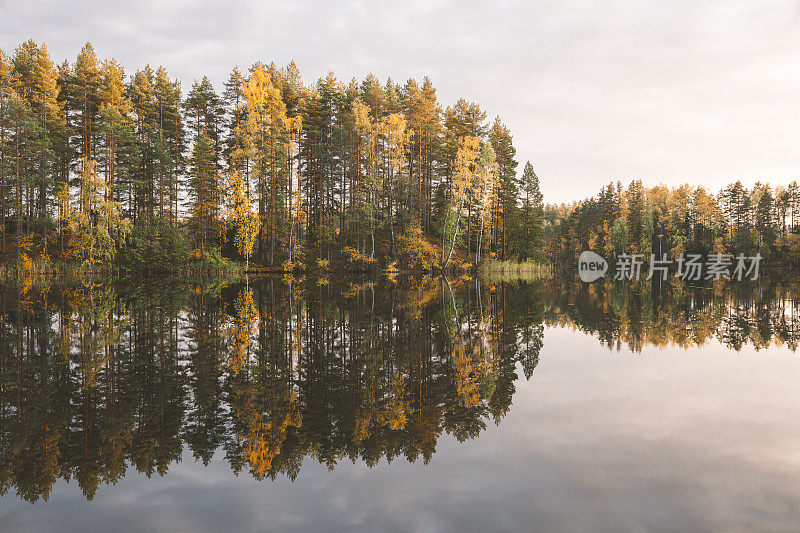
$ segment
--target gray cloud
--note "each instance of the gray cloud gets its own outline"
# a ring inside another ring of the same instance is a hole
[[[513,130],[520,162],[530,159],[539,173],[547,200],[562,202],[592,194],[607,180],[642,178],[648,183],[703,183],[715,189],[734,179],[786,183],[800,174],[800,98],[800,48],[796,36],[800,11],[798,1],[746,2],[492,2],[416,1],[410,2],[199,2],[150,0],[133,4],[118,2],[0,2],[0,47],[9,50],[28,38],[46,42],[55,58],[73,60],[83,43],[89,39],[103,57],[117,57],[130,71],[146,64],[162,64],[186,86],[206,73],[220,87],[233,65],[247,66],[257,60],[284,64],[294,58],[308,83],[332,69],[342,79],[361,78],[370,72],[402,82],[409,77],[431,76],[445,105],[462,96],[479,102],[491,116],[500,114]]]

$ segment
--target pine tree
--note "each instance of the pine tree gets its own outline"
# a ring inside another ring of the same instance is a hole
[[[746,188],[742,185],[741,180],[726,187],[720,194],[720,199],[730,227],[729,238],[729,245],[732,250],[743,252],[750,252],[750,229],[751,221],[750,217],[751,205],[751,201],[750,196]]]
[[[179,82],[170,80],[165,67],[159,66],[155,73],[154,89],[155,105],[157,114],[158,134],[156,141],[156,154],[158,181],[158,204],[159,216],[172,219],[173,223],[177,222],[178,210],[178,198],[179,176],[184,170],[184,162],[185,136],[180,109],[181,99]]]
[[[770,187],[757,184],[754,188],[754,193],[757,197],[755,202],[756,206],[754,220],[755,229],[758,233],[759,245],[760,250],[766,254],[773,245],[777,237],[776,231],[777,227],[777,221],[774,198]]]
[[[157,124],[158,116],[154,86],[154,72],[147,66],[135,73],[128,86],[127,91],[133,108],[134,126],[138,142],[139,166],[130,185],[129,197],[131,204],[130,209],[134,222],[141,225],[149,225],[153,222],[157,203],[158,190],[156,175],[157,160],[156,147],[160,137]]]
[[[800,187],[797,181],[792,181],[787,188],[787,199],[788,209],[790,213],[789,217],[790,223],[790,229],[792,233],[800,233]]]
[[[48,196],[51,188],[53,170],[55,166],[55,145],[63,126],[62,103],[58,100],[59,90],[57,83],[58,73],[49,55],[46,46],[42,45],[39,49],[37,54],[34,78],[35,82],[32,98],[33,108],[38,115],[42,137],[39,143],[39,199],[38,206],[40,222],[42,227],[42,244],[45,250],[47,241]]]
[[[14,91],[6,101],[7,125],[6,132],[13,156],[13,170],[12,178],[15,204],[14,213],[15,222],[14,227],[17,261],[21,261],[21,253],[23,249],[27,250],[29,246],[26,229],[23,224],[31,217],[26,216],[26,207],[30,209],[30,202],[26,200],[33,184],[31,170],[28,164],[30,159],[29,155],[39,130],[38,121],[26,102]]]
[[[501,256],[505,261],[507,252],[508,232],[517,207],[518,187],[516,179],[516,168],[519,163],[515,160],[516,150],[513,145],[511,132],[501,121],[497,116],[489,132],[489,138],[497,155],[500,184],[500,190],[498,196],[498,215],[496,223],[496,233],[498,237],[499,251]]]
[[[646,200],[641,180],[634,180],[630,184],[626,193],[627,206],[626,221],[626,231],[629,253],[634,254],[640,254],[649,253],[649,248],[645,247],[650,244],[647,240],[645,222]]]
[[[199,82],[194,82],[191,89],[182,105],[185,113],[188,128],[196,139],[203,135],[207,136],[211,141],[217,152],[220,148],[220,138],[222,121],[224,114],[222,101],[215,92],[213,86],[206,76]]]
[[[129,100],[125,94],[124,79],[124,72],[121,66],[115,60],[108,60],[103,62],[101,69],[101,81],[100,94],[101,102],[100,130],[104,133],[103,154],[105,178],[108,193],[113,200],[118,184],[117,176],[118,172],[118,131],[129,120],[128,116],[132,108]]]
[[[202,133],[195,143],[190,162],[189,196],[191,203],[191,215],[189,223],[189,232],[195,243],[199,244],[200,256],[204,257],[209,237],[209,230],[215,226],[218,215],[219,204],[217,203],[219,183],[219,176],[213,144],[211,139]]]
[[[423,231],[427,232],[431,231],[431,193],[434,183],[434,176],[441,148],[440,143],[442,133],[441,110],[436,98],[436,92],[429,78],[425,77],[421,88],[413,78],[407,82],[404,93],[405,113],[409,129],[412,133],[408,158],[409,178],[411,185],[417,188],[416,209]]]
[[[5,254],[6,248],[8,212],[7,208],[8,194],[7,173],[13,169],[13,165],[6,159],[9,148],[6,133],[9,129],[8,118],[8,101],[14,93],[13,88],[16,83],[16,78],[13,73],[13,64],[11,59],[0,49],[0,218],[2,222],[0,229],[1,234],[0,241],[0,253]]]
[[[519,218],[522,222],[522,228],[518,229],[522,241],[519,246],[519,259],[524,260],[532,258],[539,260],[543,259],[542,252],[544,241],[544,212],[543,197],[540,190],[539,180],[529,160],[524,167],[521,183],[521,187],[523,194],[522,214]]]
[[[94,125],[99,115],[101,102],[100,93],[101,74],[99,61],[91,44],[87,42],[81,50],[76,60],[69,98],[71,107],[76,110],[77,123],[76,128],[80,133],[78,137],[78,148],[79,161],[87,160],[94,157],[95,137]],[[83,175],[84,170],[79,168],[79,175]],[[80,185],[81,192],[84,184]]]
[[[379,133],[382,137],[385,145],[386,159],[386,187],[388,191],[387,215],[390,233],[390,252],[393,261],[396,261],[395,236],[394,226],[395,222],[394,214],[397,209],[394,191],[398,188],[404,190],[407,183],[404,179],[403,172],[403,165],[409,140],[409,134],[406,130],[406,124],[405,117],[398,113],[392,113],[381,121],[379,128]],[[401,212],[400,218],[402,222],[406,221]]]
[[[36,87],[36,75],[39,47],[34,41],[30,40],[17,47],[13,60],[13,72],[15,79],[15,93],[20,97],[13,107],[14,125],[15,163],[17,207],[17,226],[15,230],[17,238],[17,249],[22,248],[28,251],[33,244],[31,225],[36,215],[35,192],[41,182],[41,160],[40,155],[43,151],[43,138],[39,116],[33,109]]]
[[[225,90],[223,94],[223,102],[226,109],[226,124],[228,132],[222,153],[229,172],[234,169],[235,153],[243,150],[243,144],[240,133],[244,131],[240,127],[244,119],[245,112],[243,90],[245,81],[244,77],[236,66],[231,73],[225,85]],[[239,172],[245,172],[245,168],[239,168]]]

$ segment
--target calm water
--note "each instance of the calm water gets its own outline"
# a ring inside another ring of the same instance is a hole
[[[800,514],[800,296],[797,286],[764,281],[757,285],[653,288],[547,281],[524,284],[485,284],[472,279],[386,282],[268,279],[243,284],[199,286],[183,282],[15,289],[0,295],[0,531],[167,530],[171,531],[334,530],[397,531],[482,530],[797,530]]]

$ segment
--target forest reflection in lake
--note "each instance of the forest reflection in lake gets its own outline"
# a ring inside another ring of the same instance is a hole
[[[231,471],[262,479],[296,479],[309,459],[333,470],[345,461],[376,465],[382,459],[429,463],[445,434],[463,442],[478,438],[489,426],[500,425],[512,408],[517,385],[535,374],[548,327],[568,328],[596,338],[611,350],[642,351],[646,346],[684,348],[718,342],[733,352],[747,345],[759,350],[779,346],[795,353],[800,339],[800,296],[796,285],[763,280],[757,284],[653,287],[552,280],[489,284],[470,278],[385,281],[354,280],[335,284],[326,280],[274,278],[227,285],[205,286],[172,282],[6,290],[1,296],[0,349],[0,489],[3,503],[15,496],[33,503],[47,500],[58,479],[74,480],[89,501],[103,485],[115,485],[132,469],[147,476],[164,475],[188,454],[203,466],[223,459]]]

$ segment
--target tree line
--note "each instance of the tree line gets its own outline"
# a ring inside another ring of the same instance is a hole
[[[543,243],[543,205],[537,177],[529,162],[519,179],[511,132],[499,117],[488,123],[481,106],[463,99],[443,108],[429,79],[382,83],[372,74],[362,81],[341,81],[331,73],[306,86],[294,62],[285,67],[258,62],[245,71],[234,68],[220,93],[205,76],[187,91],[163,69],[147,66],[127,75],[119,61],[100,58],[88,42],[72,62],[54,63],[45,45],[27,41],[10,54],[0,53],[0,253],[19,263],[59,260],[87,263],[174,264],[223,256],[277,268],[324,267],[333,263],[366,269],[390,264],[420,269],[492,258],[538,259]]]
[[[556,264],[573,265],[582,250],[596,251],[612,261],[621,253],[642,254],[647,262],[653,253],[658,259],[665,255],[676,261],[680,254],[742,253],[752,256],[760,252],[768,264],[800,268],[800,188],[796,180],[785,186],[774,187],[758,182],[748,189],[739,180],[715,194],[703,186],[645,187],[640,180],[634,180],[625,189],[620,182],[605,185],[596,196],[572,204],[548,205],[545,210],[546,256]]]

